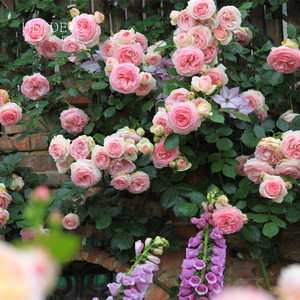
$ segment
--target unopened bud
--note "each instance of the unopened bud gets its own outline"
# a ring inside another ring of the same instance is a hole
[[[292,184],[289,182],[284,183],[286,184],[286,187],[288,190],[292,188]]]
[[[151,125],[150,132],[152,133],[156,136],[160,136],[159,137],[163,135],[165,130],[164,131],[164,127],[161,125],[153,125],[152,127]]]
[[[46,204],[50,201],[51,197],[50,191],[48,187],[44,185],[41,185],[34,189],[30,196],[30,200],[43,203]]]
[[[152,242],[152,238],[147,238],[145,241],[145,246],[148,247]]]
[[[156,264],[159,264],[161,260],[157,257],[153,255],[148,255],[147,258],[148,260]]]
[[[152,252],[153,254],[158,255],[162,255],[163,254],[163,250],[158,248],[155,248]]]
[[[143,128],[139,127],[137,130],[137,134],[140,136],[144,136],[145,134],[145,130]]]
[[[176,168],[176,161],[172,161],[169,163],[169,167],[172,168]]]
[[[295,42],[289,39],[284,39],[286,40],[282,41],[281,45],[282,43],[282,47],[283,46],[287,47],[291,49],[298,49],[298,44]]]
[[[248,218],[246,214],[242,214],[243,222],[243,224],[247,224],[248,220]]]
[[[191,100],[195,99],[195,93],[190,91],[189,93],[188,91],[187,97],[190,101]]]
[[[218,82],[217,84],[217,88],[220,89],[223,87],[223,83],[222,82]]]
[[[73,18],[80,15],[80,12],[77,8],[73,7],[70,11],[71,17]]]
[[[217,201],[223,206],[224,206],[228,205],[229,199],[226,197],[228,196],[222,195],[218,197]]]
[[[94,19],[95,19],[97,24],[101,24],[104,20],[105,18],[103,14],[101,12],[97,11],[94,13]]]
[[[158,143],[160,141],[160,137],[158,136],[154,136],[153,141],[155,142],[153,143]]]

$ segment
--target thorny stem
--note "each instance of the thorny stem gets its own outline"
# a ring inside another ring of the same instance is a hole
[[[153,282],[164,290],[169,294],[171,294],[171,292],[172,292],[170,288],[169,288],[163,283],[159,280],[157,278],[153,277]]]
[[[13,152],[18,151],[18,150],[11,139],[10,138],[9,136],[2,132],[0,132],[0,134],[6,137],[9,141],[13,149]]]
[[[266,287],[266,288],[269,293],[273,293],[272,292],[269,279],[268,277],[266,268],[263,260],[261,256],[259,257],[259,261],[261,268],[262,272]]]

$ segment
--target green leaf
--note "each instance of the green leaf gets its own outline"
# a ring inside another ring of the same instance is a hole
[[[144,112],[149,111],[153,108],[154,104],[153,100],[150,100],[146,102],[142,105],[142,111]]]
[[[255,205],[252,209],[253,211],[258,212],[267,212],[268,210],[268,206],[266,205],[260,204]]]
[[[255,137],[253,133],[243,133],[242,137],[241,138],[242,142],[248,147],[251,148],[255,148],[257,145],[259,141],[259,139]]]
[[[80,95],[80,92],[76,86],[74,86],[69,89],[69,93],[71,97],[76,97]]]
[[[63,188],[56,190],[54,194],[54,201],[55,199],[60,200],[65,200],[69,199],[72,195],[71,191],[72,191],[71,189]]]
[[[172,133],[169,135],[168,136],[164,142],[164,146],[167,152],[168,151],[169,151],[175,148],[179,145],[180,142],[179,137],[177,134],[173,133]]]
[[[85,135],[89,135],[91,133],[95,126],[95,123],[91,122],[87,124],[84,129],[84,133]]]
[[[162,178],[154,178],[152,181],[152,189],[151,187],[152,192],[162,192],[167,189],[168,185],[169,187],[169,183],[166,179]]]
[[[103,145],[104,143],[105,136],[101,134],[98,133],[94,135],[93,138],[95,140],[100,144]]]
[[[218,134],[220,136],[228,136],[232,134],[233,130],[229,127],[221,126],[223,127],[221,127],[216,130],[216,134]]]
[[[278,226],[284,228],[286,228],[286,222],[285,222],[276,216],[273,215],[270,217],[272,222]]]
[[[177,203],[178,197],[178,191],[173,187],[169,188],[162,194],[160,201],[162,205],[164,208],[165,209],[172,207]]]
[[[204,202],[206,201],[206,197],[201,193],[197,191],[194,191],[190,193],[189,197],[192,202],[193,203],[200,207],[201,207],[203,200]]]
[[[96,228],[100,230],[107,228],[112,222],[112,218],[108,215],[105,214],[105,215],[98,219],[96,223]]]
[[[116,235],[113,239],[113,242],[121,251],[129,249],[133,246],[134,241],[132,236],[129,232],[125,231],[126,232],[121,232]]]
[[[96,82],[92,84],[91,88],[95,90],[99,90],[104,89],[110,84],[106,82]]]
[[[249,248],[249,250],[250,254],[253,259],[258,259],[261,255],[261,251],[258,245],[256,244],[251,244]]]
[[[172,67],[168,69],[167,72],[169,74],[173,76],[178,76],[178,74],[175,68],[176,67]]]
[[[208,117],[210,120],[216,123],[220,123],[224,124],[225,120],[224,116],[223,116],[216,111],[212,111],[213,115]]]
[[[223,52],[223,55],[227,60],[236,62],[236,56],[234,54],[226,52]]]
[[[89,214],[92,218],[98,218],[104,215],[105,211],[105,208],[102,206],[98,204],[94,204],[94,205],[89,206],[88,210]]]
[[[180,151],[183,151],[181,152],[188,154],[186,155],[195,156],[195,154],[192,149],[188,147],[185,145],[181,145],[180,147]]]
[[[262,126],[256,125],[255,125],[253,130],[255,135],[258,139],[261,139],[266,137],[266,134],[264,128],[260,127]]]
[[[257,242],[260,240],[260,232],[258,228],[253,225],[248,224],[242,227],[241,231],[242,234],[246,240],[252,243]]]
[[[19,193],[14,192],[11,194],[12,198],[12,202],[13,202],[17,204],[21,204],[25,201],[24,200],[23,196]]]
[[[216,162],[215,160],[211,166],[211,170],[213,174],[214,173],[218,172],[222,170],[225,164],[224,160],[216,160]]]
[[[230,139],[226,138],[221,138],[223,139],[219,139],[216,144],[217,148],[221,151],[224,151],[229,150],[233,147],[233,143]]]
[[[264,223],[268,221],[269,221],[270,218],[269,215],[265,214],[253,214],[252,218],[254,222],[260,223]]]
[[[279,227],[275,224],[273,222],[270,222],[266,223],[263,227],[262,231],[264,235],[270,238],[271,238],[278,234],[279,230]]]
[[[114,115],[116,111],[116,108],[113,106],[108,108],[104,111],[103,115],[104,113],[105,118],[108,118]]]
[[[222,170],[222,173],[226,176],[231,178],[235,178],[237,174],[236,168],[235,167],[231,165],[225,164]]]
[[[294,131],[300,130],[300,116],[298,116],[294,118],[290,124],[290,129]]]
[[[276,123],[276,125],[280,130],[284,132],[288,130],[290,125],[289,124],[289,123],[284,120],[279,118]]]
[[[180,183],[176,185],[176,188],[179,194],[180,195],[185,197],[189,197],[191,192],[195,191],[197,189],[194,186],[189,183]]]
[[[300,219],[300,213],[298,209],[294,207],[289,207],[287,210],[287,212],[285,214],[286,219],[291,223],[294,223],[299,221]]]
[[[282,214],[286,212],[287,211],[286,204],[283,203],[279,204],[278,204],[274,202],[273,206],[270,207],[270,211],[275,214]]]
[[[228,194],[235,194],[236,192],[236,186],[234,184],[230,183],[225,183],[223,186],[224,191]]]
[[[146,227],[145,227],[139,223],[135,222],[129,225],[129,230],[132,235],[135,236],[140,237],[138,236],[143,236],[145,235],[147,231]]]
[[[289,23],[287,26],[287,33],[290,38],[295,38],[297,33],[297,30],[294,25],[293,25]]]
[[[157,169],[153,166],[145,166],[145,167],[141,169],[144,172],[149,175],[150,179],[152,179],[156,176],[157,172]]]
[[[278,85],[282,83],[283,83],[284,79],[284,74],[276,72],[274,72],[269,78],[268,83],[273,86]]]
[[[187,217],[191,218],[191,217],[195,216],[198,212],[199,208],[193,203],[181,203],[178,210],[180,212]]]

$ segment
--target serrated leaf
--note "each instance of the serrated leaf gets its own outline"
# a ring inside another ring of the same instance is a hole
[[[289,123],[284,120],[279,118],[276,123],[276,125],[281,131],[285,132],[285,131],[289,130],[289,125],[290,127]]]
[[[92,84],[91,88],[95,90],[99,90],[104,89],[110,84],[106,82],[96,82]]]
[[[241,138],[242,142],[248,147],[251,148],[255,148],[257,145],[259,141],[259,139],[255,137],[253,133],[243,133],[242,137]]]
[[[216,123],[220,123],[224,124],[225,120],[224,116],[223,116],[217,112],[216,111],[212,111],[213,115],[208,117],[210,120]]]
[[[125,231],[126,232],[121,232],[116,235],[115,236],[113,239],[114,244],[118,247],[121,251],[129,249],[133,246],[134,241],[132,236],[129,232]]]
[[[285,228],[286,228],[286,222],[285,222],[276,216],[273,215],[270,217],[273,223],[280,227]]]
[[[177,134],[173,133],[172,133],[169,135],[168,136],[164,142],[164,146],[167,152],[168,151],[169,151],[175,148],[179,145],[180,142],[179,137]]]
[[[116,108],[113,106],[108,108],[104,111],[103,115],[104,113],[105,118],[108,118],[114,115],[116,111]]]
[[[222,170],[222,173],[226,176],[231,178],[235,178],[237,174],[236,168],[235,167],[231,165],[225,164]]]
[[[112,223],[112,219],[109,215],[105,215],[103,216],[97,220],[96,224],[96,228],[100,230],[102,230],[108,227]]]
[[[262,231],[264,235],[270,238],[271,238],[278,234],[279,230],[279,227],[275,224],[273,222],[270,222],[266,223],[263,227]]]
[[[284,80],[284,74],[276,72],[274,72],[269,78],[268,83],[273,86],[281,84]]]
[[[258,212],[267,212],[268,210],[268,206],[266,205],[260,204],[255,205],[252,209],[253,211]]]
[[[215,160],[211,166],[211,170],[213,174],[214,173],[218,172],[222,170],[225,164],[224,160],[216,160],[216,162]]]
[[[142,105],[142,111],[144,112],[149,111],[153,108],[154,104],[153,100],[150,100],[146,102]]]
[[[298,209],[294,207],[290,207],[288,208],[287,209],[287,210],[285,214],[286,219],[291,223],[294,223],[299,221],[300,219],[300,213],[299,209]]]
[[[221,151],[224,151],[229,150],[233,147],[233,143],[230,139],[226,138],[221,138],[223,139],[219,139],[216,144],[217,148]]]
[[[230,183],[225,183],[223,186],[223,188],[225,192],[225,193],[230,194],[235,194],[236,192],[236,186],[234,184]]]
[[[195,216],[198,212],[199,208],[193,203],[181,203],[178,209],[179,213],[180,212],[187,217],[191,218],[191,217]]]
[[[192,202],[198,206],[201,207],[203,200],[204,202],[206,201],[206,197],[201,193],[197,191],[194,191],[190,193],[189,197]]]
[[[256,125],[255,125],[253,130],[255,135],[258,139],[261,139],[266,137],[266,134],[264,128],[260,127],[262,126]]]
[[[173,187],[169,188],[162,194],[160,201],[162,205],[164,208],[165,209],[169,208],[173,206],[177,203],[178,198],[178,194],[177,190]]]
[[[270,218],[269,215],[265,214],[253,214],[252,218],[254,222],[260,223],[264,223],[268,221],[269,221]]]
[[[104,143],[105,136],[101,134],[98,133],[94,135],[93,138],[95,140],[100,144],[103,145]]]
[[[86,125],[84,129],[84,133],[85,135],[89,135],[91,133],[95,126],[95,123],[91,122],[90,123]]]
[[[248,224],[242,227],[241,231],[242,234],[246,240],[252,243],[257,242],[260,240],[260,232],[258,228],[253,225]]]

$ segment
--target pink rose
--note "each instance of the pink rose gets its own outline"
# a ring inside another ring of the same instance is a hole
[[[62,223],[63,227],[68,230],[73,230],[77,228],[80,224],[80,220],[78,215],[73,213],[69,213],[63,218]]]
[[[245,172],[244,171],[244,166],[247,161],[249,158],[249,156],[244,155],[240,155],[242,156],[239,156],[235,158],[240,164],[236,166],[235,167],[237,171],[237,174],[240,176],[246,176]]]
[[[204,56],[203,52],[199,49],[193,46],[187,46],[189,47],[180,48],[175,51],[172,56],[172,61],[178,73],[179,74],[183,76],[192,76],[200,72],[204,64]]]
[[[21,107],[14,103],[9,103],[11,102],[4,104],[0,109],[0,122],[2,126],[12,126],[16,124],[22,117],[22,111]]]
[[[24,242],[33,240],[36,236],[37,234],[35,229],[33,228],[23,228],[23,230],[22,228],[20,232],[21,238],[21,240]]]
[[[198,92],[200,91],[205,94],[208,95],[209,95],[215,91],[216,87],[217,86],[212,85],[211,78],[211,77],[207,75],[200,76],[202,77],[194,76],[192,78],[191,85],[194,90]]]
[[[186,32],[191,28],[194,26],[198,25],[197,24],[196,20],[194,19],[190,16],[188,14],[185,10],[183,10],[178,14],[177,19],[177,24],[179,29]]]
[[[245,27],[239,27],[233,31],[234,35],[234,37],[238,37],[240,39],[236,41],[244,47],[248,46],[250,42],[253,37],[252,31],[249,28]]]
[[[25,25],[23,30],[23,34],[26,42],[35,46],[43,44],[53,33],[53,30],[51,26],[44,20],[40,18],[34,18],[36,19],[29,20]]]
[[[204,50],[203,49],[204,59],[204,63],[207,64],[213,61],[217,56],[219,50],[216,43],[213,42],[209,47]]]
[[[99,38],[101,33],[101,29],[94,18],[93,15],[89,15],[84,13],[72,19],[72,24],[71,22],[70,30],[75,39],[80,43],[85,45],[88,47],[92,47],[96,45],[99,41]]]
[[[75,161],[74,160],[70,155],[65,158],[67,159],[62,162],[56,162],[56,166],[58,171],[58,173],[63,174],[67,172],[70,168],[71,164]]]
[[[193,131],[195,131],[200,127],[201,123],[200,116],[195,106],[192,102],[181,102],[183,103],[178,103],[172,106],[171,110],[167,113],[168,118],[167,123],[168,127],[172,129],[175,133],[185,134],[185,135]]]
[[[0,207],[0,228],[4,227],[7,222],[7,221],[9,218],[9,212],[5,209]]]
[[[135,32],[133,28],[129,29],[131,30],[127,30],[123,29],[119,31],[119,32],[114,35],[113,39],[115,39],[117,43],[121,45],[126,44],[133,44],[136,36]]]
[[[62,135],[58,135],[53,138],[50,143],[49,150],[48,148],[49,153],[56,162],[64,162],[69,154],[70,141],[69,139],[65,139]]]
[[[195,26],[190,29],[189,28],[188,34],[190,34],[194,39],[194,43],[191,45],[201,49],[199,50],[204,50],[211,46],[214,40],[212,33],[210,29],[202,25],[197,25],[199,26]]]
[[[153,88],[151,87],[153,87],[151,82],[146,85],[141,85],[136,89],[135,94],[138,96],[145,96],[149,94]]]
[[[84,188],[88,188],[96,184],[100,181],[102,175],[100,171],[91,160],[89,160],[83,159],[85,160],[80,160],[75,162],[71,164],[71,179],[75,185]]]
[[[226,234],[230,234],[239,231],[243,226],[243,219],[242,212],[237,208],[233,206],[226,206],[218,209],[213,212],[212,216],[213,224],[216,228],[217,225],[223,233]]]
[[[106,60],[110,57],[113,57],[116,49],[118,48],[118,44],[114,41],[110,40],[106,40],[101,44],[100,49],[101,57],[105,60]]]
[[[140,45],[142,48],[144,53],[148,52],[147,51],[148,45],[148,41],[145,35],[142,34],[138,32],[136,32],[135,43],[141,44]]]
[[[49,93],[50,89],[49,80],[48,82],[47,78],[38,73],[31,76],[25,76],[21,87],[21,91],[24,95],[26,97],[32,100],[37,100]]]
[[[266,162],[272,166],[275,166],[283,157],[281,150],[281,140],[270,137],[268,137],[260,140],[260,141],[256,147],[255,152],[254,154],[256,159]]]
[[[234,6],[225,6],[221,8],[218,13],[219,22],[220,24],[225,30],[232,31],[240,27],[241,23],[241,14],[239,10]]]
[[[167,167],[170,162],[176,159],[179,155],[179,146],[169,151],[166,151],[164,144],[165,138],[161,138],[159,142],[155,144],[154,150],[150,157],[153,162],[155,167],[159,169],[164,168],[162,167]]]
[[[110,135],[112,136],[107,136],[104,140],[104,150],[109,157],[114,158],[119,158],[124,154],[125,150],[125,143],[124,139],[119,137],[115,135]]]
[[[179,88],[172,91],[170,95],[165,99],[165,106],[173,105],[180,102],[184,102],[189,101],[188,96],[189,91],[187,89],[183,88]]]
[[[283,159],[279,161],[275,168],[275,174],[280,175],[288,176],[294,178],[294,179],[298,179],[300,176],[300,160],[294,159]]]
[[[293,120],[296,117],[300,115],[298,113],[294,113],[293,110],[289,110],[287,111],[280,116],[279,118],[284,120],[290,124]]]
[[[160,107],[159,109],[158,107],[158,111],[153,118],[152,123],[155,125],[161,125],[164,129],[164,133],[166,134],[170,132],[171,130],[167,125],[167,113],[165,109],[165,108]]]
[[[253,90],[247,90],[249,91],[243,92],[240,96],[241,98],[250,100],[249,105],[250,106],[254,108],[256,110],[260,110],[264,108],[265,102],[265,98],[261,92]]]
[[[5,209],[7,209],[9,205],[12,200],[12,197],[7,192],[7,191],[0,189],[0,208]]]
[[[132,44],[128,45],[123,45],[117,48],[114,53],[114,56],[120,64],[125,63],[131,63],[137,67],[141,64],[143,57],[143,50],[141,46],[139,45]]]
[[[252,158],[247,161],[244,166],[244,171],[247,177],[252,181],[257,184],[261,183],[262,181],[260,178],[260,173],[263,172],[267,173],[271,175],[274,175],[275,173],[274,169],[266,162],[264,162],[260,161],[255,158]]]
[[[22,177],[15,174],[13,174],[12,177],[12,181],[9,188],[12,190],[17,191],[21,190],[24,186],[25,185],[24,181]]]
[[[272,48],[271,51],[268,56],[267,59],[268,64],[277,71],[277,72],[286,74],[294,72],[300,65],[300,51],[297,49],[293,49],[283,46],[281,46],[277,48]]]
[[[262,122],[266,120],[268,116],[267,111],[266,111],[263,109],[257,109],[259,110],[254,110],[254,112],[257,116],[260,122]]]
[[[152,52],[147,54],[144,56],[144,63],[148,66],[155,66],[160,65],[162,57],[160,53],[156,52]]]
[[[9,95],[6,90],[0,89],[0,107],[9,102]]]
[[[36,47],[37,52],[43,57],[44,57],[48,59],[55,59],[55,53],[62,50],[62,44],[63,44],[62,40],[55,36],[51,36],[50,38],[41,45],[37,46]]]
[[[281,150],[285,158],[292,159],[300,159],[300,131],[290,131],[292,130],[285,132],[282,136]]]
[[[125,94],[133,93],[140,85],[139,69],[137,67],[130,63],[123,63],[114,67],[109,78],[111,86],[114,90],[119,92]]]
[[[280,176],[276,176],[266,175],[263,178],[263,182],[261,183],[259,188],[259,192],[261,196],[266,198],[273,199],[275,202],[280,203],[282,202],[284,197],[288,194],[285,182],[284,181]]]
[[[69,36],[67,36],[63,41],[62,47],[62,51],[69,52],[79,52],[83,50],[87,50],[86,46],[83,44],[82,44],[75,40],[73,36],[71,35]],[[76,63],[82,60],[81,59],[76,57],[73,53],[68,59],[72,62],[75,63]]]
[[[79,136],[79,137],[73,140],[70,146],[70,155],[76,160],[81,159],[85,159],[89,157],[90,156],[91,148],[93,142],[91,137],[88,137],[84,135],[83,136]]]
[[[105,75],[109,77],[110,76],[112,71],[115,66],[119,65],[119,62],[113,57],[109,57],[106,61],[105,70],[104,68],[105,74]]]
[[[150,180],[148,174],[147,174],[143,172],[139,171],[130,175],[131,179],[130,186],[129,184],[128,191],[134,194],[139,194],[144,192],[149,189],[150,185]]]
[[[77,134],[81,133],[84,129],[89,120],[89,119],[88,115],[82,110],[74,107],[63,111],[60,116],[61,123],[61,127],[64,129],[69,133],[73,134]]]
[[[223,65],[219,65],[219,66],[210,69],[204,74],[210,76],[212,80],[212,85],[217,85],[218,83],[222,83],[223,87],[225,85],[227,85],[228,81],[228,77],[226,73],[225,72],[225,68]]]
[[[131,129],[127,126],[124,126],[126,127],[120,129],[115,133],[117,137],[118,136],[124,138],[125,140],[127,139],[131,139],[135,141],[135,143],[138,143],[142,138],[143,137],[139,136],[135,130]]]
[[[104,147],[97,145],[96,145],[92,152],[91,159],[97,167],[98,169],[103,170],[107,169],[109,165],[111,160],[110,158],[105,151]]]
[[[216,11],[216,7],[213,0],[190,0],[188,3],[187,10],[188,14],[197,20],[206,20],[211,18],[215,12]]]
[[[123,190],[127,188],[130,184],[131,180],[131,176],[129,174],[125,174],[123,175],[119,175],[112,178],[111,184],[115,189],[119,190]]]
[[[215,31],[213,35],[216,40],[220,42],[221,45],[227,45],[231,42],[232,38],[232,32],[230,31],[226,31],[222,26],[218,26]]]
[[[187,46],[191,46],[194,42],[194,37],[190,34],[185,32],[181,32],[177,34],[173,37],[173,40],[177,48],[185,47]]]
[[[136,168],[135,164],[131,161],[126,159],[112,159],[110,164],[108,168],[108,171],[111,176],[116,176],[121,175],[128,174],[134,171]]]

